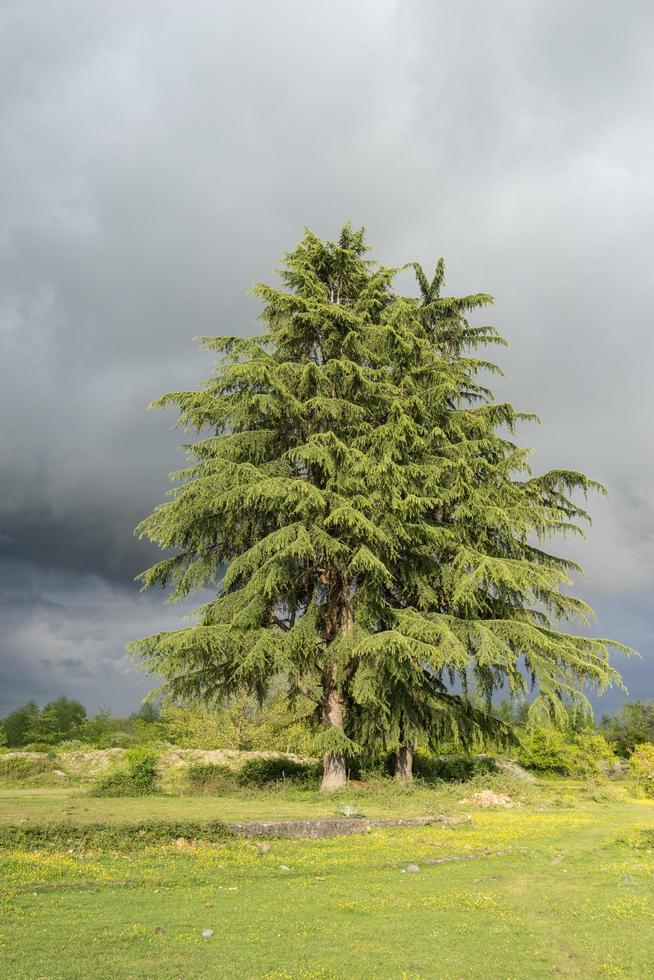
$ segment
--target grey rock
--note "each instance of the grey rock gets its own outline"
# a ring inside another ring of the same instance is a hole
[[[395,827],[417,827],[435,824],[450,825],[469,822],[471,818],[465,815],[448,816],[440,815],[432,815],[423,817],[376,819],[362,819],[358,817],[332,817],[302,820],[260,821],[251,821],[243,823],[230,823],[225,826],[235,836],[241,837],[290,838],[308,838],[315,839],[335,836],[366,833],[372,828]]]
[[[405,871],[408,873],[417,873],[420,871],[420,867],[416,864],[415,863],[411,863],[406,866]]]
[[[213,930],[209,929],[206,929],[202,930],[202,937],[205,938],[211,938],[214,934]]]

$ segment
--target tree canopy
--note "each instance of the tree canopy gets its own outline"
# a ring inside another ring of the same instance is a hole
[[[545,542],[555,534],[579,533],[587,514],[578,497],[601,487],[580,473],[560,469],[534,476],[525,450],[514,441],[517,422],[531,418],[495,401],[482,378],[500,370],[476,352],[504,342],[492,326],[472,326],[467,317],[493,300],[484,292],[455,298],[443,295],[444,265],[440,259],[430,280],[416,263],[417,296],[404,296],[393,287],[397,271],[370,260],[363,231],[345,226],[337,242],[324,242],[309,230],[282,263],[279,286],[256,285],[265,329],[260,337],[202,337],[202,347],[217,354],[216,372],[199,390],[168,393],[153,404],[178,408],[180,426],[202,435],[187,446],[188,466],[172,475],[176,487],[137,530],[171,554],[142,574],[143,585],[168,587],[174,600],[209,585],[216,594],[199,609],[197,624],[136,640],[131,649],[162,678],[169,697],[213,700],[247,691],[263,698],[275,678],[286,677],[288,699],[304,696],[315,704],[316,746],[324,755],[324,789],[344,784],[346,755],[365,742],[410,747],[416,735],[483,731],[485,719],[466,694],[473,690],[488,701],[501,688],[517,699],[535,687],[539,709],[557,717],[569,701],[584,701],[586,683],[602,688],[619,679],[607,658],[611,641],[573,634],[563,627],[573,619],[589,622],[591,609],[567,591],[575,563],[551,553]],[[499,735],[503,723],[487,721]]]
[[[654,741],[654,700],[639,700],[631,702],[624,702],[619,711],[613,716],[603,715],[601,723],[601,729],[607,740],[614,744],[617,752],[627,758],[638,744]]]
[[[10,747],[20,747],[33,742],[53,744],[66,739],[75,737],[79,734],[86,719],[86,708],[78,701],[63,695],[48,703],[41,710],[35,700],[30,700],[10,713],[4,720],[3,725],[7,742]]]

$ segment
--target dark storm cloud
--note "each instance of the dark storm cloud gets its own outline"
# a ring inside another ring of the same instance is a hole
[[[115,711],[136,709],[143,697],[155,684],[125,659],[124,650],[126,642],[141,634],[178,625],[183,612],[163,603],[160,595],[144,597],[92,575],[40,569],[30,565],[5,561],[0,568],[0,616],[2,620],[2,656],[0,660],[0,717],[19,702],[33,697],[42,703],[63,693],[79,699],[92,710],[106,705]]]
[[[195,385],[210,372],[210,358],[197,352],[192,336],[211,332],[246,333],[253,331],[258,305],[245,291],[257,279],[270,278],[281,252],[293,245],[304,223],[329,236],[347,219],[366,224],[377,254],[389,263],[447,257],[451,291],[489,290],[498,297],[492,318],[513,346],[499,357],[510,375],[497,394],[541,415],[544,425],[522,435],[536,450],[534,466],[579,466],[607,484],[611,499],[591,502],[595,522],[587,545],[567,546],[588,570],[582,589],[601,613],[597,628],[652,651],[645,614],[654,581],[654,463],[651,451],[651,264],[654,205],[652,113],[654,16],[649,3],[499,1],[495,3],[359,2],[142,3],[14,0],[0,12],[0,107],[3,138],[0,249],[2,471],[0,475],[0,549],[6,586],[0,686],[5,706],[31,694],[45,698],[78,681],[92,704],[103,700],[98,687],[133,706],[135,677],[124,678],[123,641],[176,620],[174,610],[135,592],[130,581],[153,555],[131,530],[164,494],[166,472],[180,464],[170,414],[145,412],[145,404],[166,389]],[[628,670],[646,693],[654,693],[648,660]]]

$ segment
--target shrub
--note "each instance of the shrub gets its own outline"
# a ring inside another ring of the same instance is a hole
[[[528,768],[543,773],[569,774],[567,751],[568,746],[562,732],[555,729],[533,728],[520,734],[520,743],[517,754],[519,761]]]
[[[0,849],[37,850],[61,850],[65,849],[92,850],[140,851],[144,847],[150,845],[169,845],[181,838],[187,841],[200,841],[211,842],[232,837],[233,833],[226,825],[218,821],[201,822],[187,821],[154,820],[130,824],[75,823],[71,822],[15,823],[0,823]]]
[[[464,797],[468,798],[477,793],[489,790],[496,794],[509,796],[513,801],[522,803],[529,802],[541,796],[541,791],[533,784],[502,771],[488,771],[478,773],[463,782],[452,783],[443,788],[443,798],[458,802]]]
[[[654,740],[654,701],[650,700],[643,701],[624,702],[619,712],[614,717],[603,716],[601,725],[603,733],[609,742],[613,744],[618,755],[627,758],[638,745]]]
[[[315,766],[307,763],[298,762],[284,757],[256,758],[248,759],[237,773],[237,781],[242,786],[249,786],[260,787],[280,782],[307,783],[315,778],[316,772]]]
[[[494,760],[490,757],[457,755],[459,756],[436,757],[429,760],[429,769],[432,781],[437,780],[447,782],[465,782],[477,776],[483,776],[497,771]],[[416,775],[420,776],[420,761],[416,770]]]
[[[36,756],[26,755],[5,755],[0,756],[0,781],[27,783],[35,785],[51,785],[59,783],[61,776],[54,772],[55,767],[52,757],[41,755]]]
[[[366,817],[354,804],[343,804],[336,810],[336,815],[351,819],[362,819]]]
[[[111,737],[106,745],[101,747],[108,748],[130,748],[135,745],[136,737],[133,733],[126,731],[116,731]]]
[[[630,770],[639,789],[648,797],[654,797],[654,744],[648,742],[637,745],[633,751],[630,758]]]
[[[559,730],[547,728],[532,728],[520,735],[520,744],[517,755],[518,761],[528,768],[546,774],[554,774],[572,776],[588,776],[600,774],[611,769],[616,761],[611,747],[603,736],[591,731],[583,732],[570,736]]]
[[[96,746],[80,739],[70,739],[59,743],[55,746],[57,755],[64,753],[85,751],[87,752],[96,750]]]
[[[416,751],[413,760],[413,773],[415,778],[425,783],[449,782],[465,782],[475,777],[497,772],[497,767],[492,757],[458,754],[435,756],[423,751]],[[394,756],[390,755],[387,760],[386,771],[388,775],[393,774]]]
[[[314,709],[310,703],[300,699],[294,710],[289,709],[284,688],[281,684],[261,706],[252,696],[240,695],[213,706],[193,705],[163,707],[161,721],[167,739],[173,744],[184,748],[249,750],[265,750],[288,753],[309,754],[313,739],[306,717]]]
[[[127,751],[126,767],[113,770],[100,778],[95,785],[93,791],[94,795],[110,797],[154,795],[160,791],[160,778],[157,766],[157,754],[144,748],[134,748]]]
[[[570,763],[573,774],[586,775],[598,775],[607,774],[615,768],[616,760],[613,748],[602,735],[589,731],[585,731],[574,736],[570,757]]]
[[[234,788],[237,783],[237,771],[227,765],[203,762],[196,762],[189,765],[186,770],[186,776],[191,787],[194,791],[213,794],[220,794]]]

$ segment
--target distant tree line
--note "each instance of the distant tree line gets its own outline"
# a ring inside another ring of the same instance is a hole
[[[298,703],[290,710],[282,690],[272,693],[260,706],[254,698],[243,696],[232,698],[215,707],[200,705],[159,705],[148,700],[138,711],[126,717],[113,716],[107,708],[90,715],[79,701],[63,695],[40,708],[35,700],[29,700],[0,721],[0,745],[8,749],[45,749],[90,746],[96,748],[123,747],[154,742],[162,742],[187,748],[249,750],[266,749],[311,756],[313,748],[311,706]],[[629,758],[638,745],[654,742],[654,700],[626,701],[614,715],[604,714],[597,725],[588,711],[578,706],[568,707],[565,721],[557,726],[536,725],[529,717],[529,704],[506,700],[492,706],[492,713],[516,733],[516,745],[508,753],[519,756],[533,768],[564,772],[571,762],[571,747],[602,753],[604,742],[617,757]],[[442,742],[441,752],[461,751],[462,743],[452,740]],[[350,759],[350,766],[358,766],[362,760]],[[499,748],[491,742],[483,746],[491,750]]]
[[[54,744],[76,736],[82,729],[87,720],[86,708],[77,700],[62,696],[48,703],[41,709],[33,698],[14,710],[2,722],[5,743],[10,747],[22,747],[30,743],[40,742]]]
[[[290,713],[281,694],[273,693],[262,706],[247,696],[235,697],[215,707],[171,705],[162,707],[148,700],[135,712],[126,717],[114,716],[105,708],[90,716],[80,701],[62,696],[40,707],[34,699],[16,708],[0,722],[0,745],[8,749],[46,750],[50,747],[73,748],[87,746],[97,748],[124,747],[153,742],[163,742],[189,748],[248,750],[267,749],[311,755],[311,735],[300,704]]]

